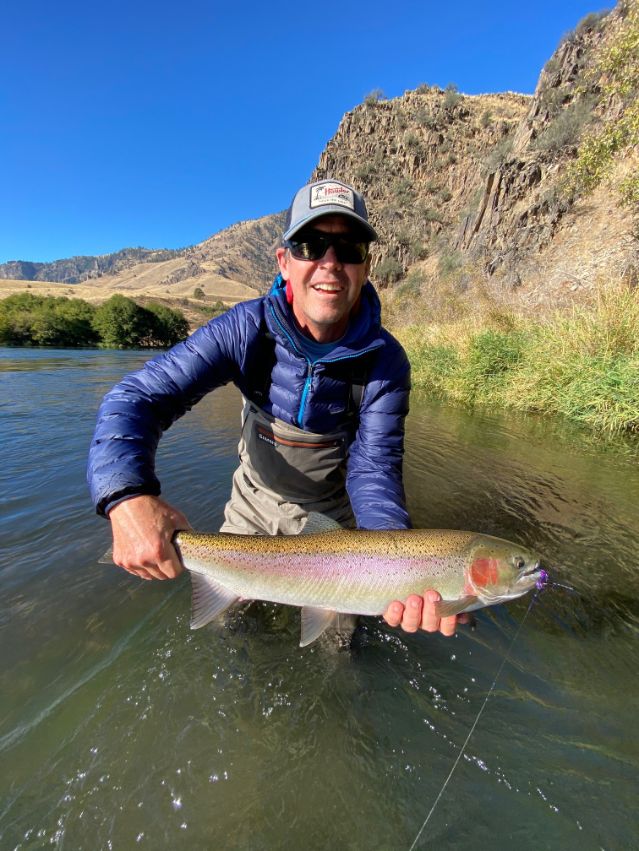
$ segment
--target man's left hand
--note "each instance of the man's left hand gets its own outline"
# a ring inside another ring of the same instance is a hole
[[[456,615],[440,618],[436,614],[434,604],[441,600],[441,595],[436,591],[431,589],[424,592],[423,597],[416,595],[410,595],[404,603],[397,601],[391,602],[383,616],[386,622],[393,627],[400,626],[406,632],[413,633],[420,629],[430,632],[440,632],[445,636],[453,636],[456,630],[457,623],[467,623],[469,619],[467,614]]]

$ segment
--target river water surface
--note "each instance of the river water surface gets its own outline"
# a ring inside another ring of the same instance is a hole
[[[531,418],[457,410],[414,399],[408,424],[406,478],[409,505],[415,526],[472,529],[518,541],[544,552],[556,580],[575,589],[550,588],[541,594],[526,617],[531,597],[478,613],[476,629],[460,628],[455,638],[405,634],[365,618],[353,650],[340,652],[323,642],[299,649],[299,610],[263,604],[248,606],[222,626],[189,631],[189,580],[144,583],[96,560],[109,545],[108,524],[93,514],[84,480],[86,456],[99,400],[112,383],[147,359],[145,353],[0,349],[0,551],[1,555],[0,846],[4,849],[318,849],[409,849],[444,784],[520,624],[526,618],[468,746],[416,846],[446,849],[630,849],[639,847],[639,747],[637,733],[639,633],[639,476],[636,446],[624,442],[598,446],[577,430]],[[166,498],[185,512],[196,529],[218,530],[236,459],[240,398],[232,387],[210,395],[169,431],[161,443],[158,466]]]

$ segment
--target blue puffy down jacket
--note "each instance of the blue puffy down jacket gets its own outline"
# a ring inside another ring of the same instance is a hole
[[[262,405],[270,414],[307,431],[328,432],[344,424],[351,385],[349,366],[354,358],[366,357],[369,364],[359,411],[359,422],[349,449],[346,487],[359,528],[407,528],[409,524],[402,479],[404,420],[408,410],[410,367],[401,345],[380,326],[380,302],[370,281],[364,285],[360,307],[347,332],[329,356],[311,364],[296,345],[291,312],[285,298],[284,284],[279,275],[267,296],[239,304],[195,332],[192,336],[126,377],[103,398],[89,457],[88,479],[96,509],[101,515],[112,502],[132,494],[160,494],[160,484],[154,473],[154,456],[161,434],[203,396],[220,386],[232,381],[246,397],[252,398],[251,364],[262,349],[265,328],[274,338],[275,359],[268,399]]]

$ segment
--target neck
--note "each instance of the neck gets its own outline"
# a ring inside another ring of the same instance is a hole
[[[348,327],[348,320],[338,323],[325,326],[317,326],[312,323],[304,322],[300,322],[294,314],[295,325],[298,331],[306,337],[319,343],[328,343],[335,342],[343,337]]]

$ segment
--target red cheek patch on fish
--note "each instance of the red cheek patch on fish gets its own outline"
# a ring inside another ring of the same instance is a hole
[[[472,564],[470,568],[470,578],[473,584],[477,587],[483,587],[497,583],[499,574],[498,571],[498,561],[492,558],[477,558]]]

